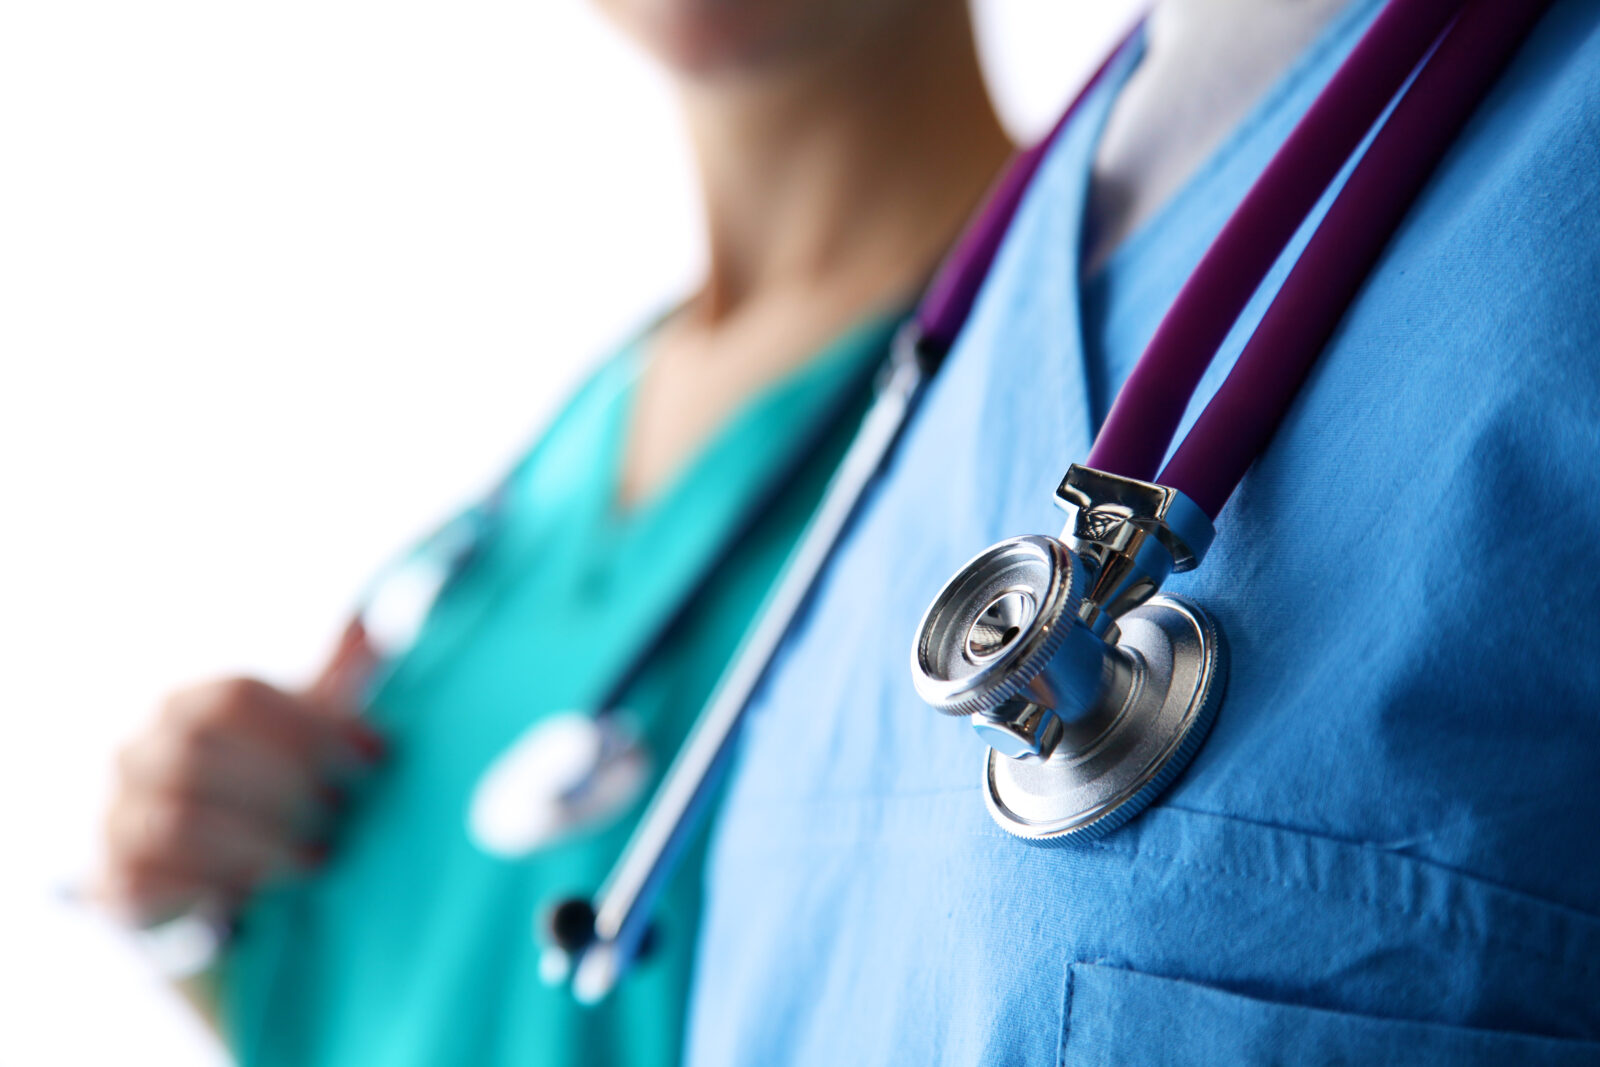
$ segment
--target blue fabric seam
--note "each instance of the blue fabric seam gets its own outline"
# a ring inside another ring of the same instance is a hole
[[[1517,950],[1542,962],[1576,969],[1591,976],[1600,977],[1600,966],[1563,957],[1528,943],[1487,932],[1475,933],[1449,921],[1443,921],[1399,907],[1386,900],[1361,893],[1345,893],[1299,881],[1285,880],[1197,862],[1149,847],[1142,848],[1103,840],[1077,847],[1153,861],[1169,863],[1214,875],[1250,883],[1269,885],[1289,892],[1342,901],[1382,914],[1397,916],[1450,935],[1465,944],[1490,944]],[[1447,880],[1471,885],[1480,884],[1479,880],[1437,865],[1423,864],[1427,869],[1437,872]],[[956,834],[944,828],[938,835],[943,841],[955,836],[987,839],[1004,835],[999,832]],[[1247,894],[1218,886],[1218,891],[1236,899],[1247,900]],[[1397,859],[1417,863],[1416,857],[1396,855]],[[1491,883],[1480,883],[1498,893],[1501,889]],[[851,839],[847,843],[860,844],[859,840]]]
[[[1270,999],[1203,980],[1146,970],[1101,959],[1073,960],[1068,969],[1073,982],[1080,967],[1118,975],[1117,981],[1151,982],[1166,985],[1185,987],[1185,994],[1224,998],[1228,1001],[1240,1001],[1273,1012],[1307,1013],[1333,1020],[1354,1020],[1367,1024],[1404,1027],[1472,1038],[1504,1039],[1579,1045],[1596,1044],[1592,1038],[1511,1029],[1403,1015],[1376,1014],[1371,1011],[1290,1000]]]
[[[1116,845],[1105,841],[1090,843],[1089,847],[1098,850],[1157,860],[1198,871],[1242,881],[1270,885],[1293,892],[1298,891],[1362,906],[1370,910],[1399,916],[1455,937],[1461,942],[1496,945],[1521,952],[1543,962],[1576,969],[1588,975],[1600,977],[1600,967],[1585,961],[1566,959],[1532,945],[1487,931],[1474,933],[1448,921],[1439,921],[1427,914],[1418,914],[1361,893],[1348,894],[1303,883],[1239,871],[1220,866],[1202,863],[1152,849]],[[1230,889],[1220,889],[1227,895],[1245,899],[1245,895]]]
[[[1539,908],[1561,913],[1583,923],[1600,923],[1600,916],[1485,877],[1480,873],[1439,862],[1429,858],[1360,839],[1342,837],[1306,828],[1235,816],[1169,802],[1161,805],[1164,809],[1204,818],[1286,834],[1314,841],[1323,841],[1347,848],[1377,853],[1472,884],[1486,886]],[[1427,840],[1427,835],[1413,840]]]

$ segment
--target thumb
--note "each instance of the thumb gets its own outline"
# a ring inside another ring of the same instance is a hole
[[[353,745],[361,763],[367,765],[383,759],[387,752],[386,740],[362,716],[367,691],[379,664],[379,657],[368,638],[358,616],[350,621],[322,670],[305,692],[306,704],[338,721],[338,732],[345,743]]]
[[[349,622],[325,665],[306,691],[306,697],[314,703],[331,711],[351,715],[359,714],[364,703],[365,692],[377,669],[378,657],[358,616]]]

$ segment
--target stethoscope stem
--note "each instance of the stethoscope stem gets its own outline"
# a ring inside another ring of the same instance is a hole
[[[914,327],[902,331],[871,406],[760,615],[687,738],[609,876],[592,903],[573,899],[556,905],[548,933],[553,943],[545,974],[551,977],[571,976],[575,997],[592,1004],[608,994],[637,953],[647,932],[654,905],[708,805],[746,707],[881,464],[897,440],[928,378],[930,361]],[[592,914],[592,929],[583,928]]]

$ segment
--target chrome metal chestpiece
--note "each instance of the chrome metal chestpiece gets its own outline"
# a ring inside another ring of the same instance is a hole
[[[922,619],[912,652],[912,678],[921,697],[941,713],[966,717],[988,746],[984,788],[990,813],[1002,828],[1022,838],[1094,839],[1137,814],[1183,770],[1208,732],[1225,685],[1227,668],[1223,637],[1211,617],[1188,600],[1157,594],[1168,575],[1197,567],[1215,533],[1208,516],[1177,490],[1074,465],[1055,494],[1070,517],[1061,539],[1034,534],[1003,541],[973,559],[942,589]]]

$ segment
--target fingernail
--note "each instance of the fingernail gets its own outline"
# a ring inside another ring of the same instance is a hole
[[[323,808],[336,812],[343,809],[348,799],[345,790],[336,785],[330,784],[321,784],[316,789],[316,796],[319,803]]]
[[[346,736],[364,760],[375,763],[384,759],[387,754],[388,747],[385,738],[362,721],[354,721],[346,732]]]

